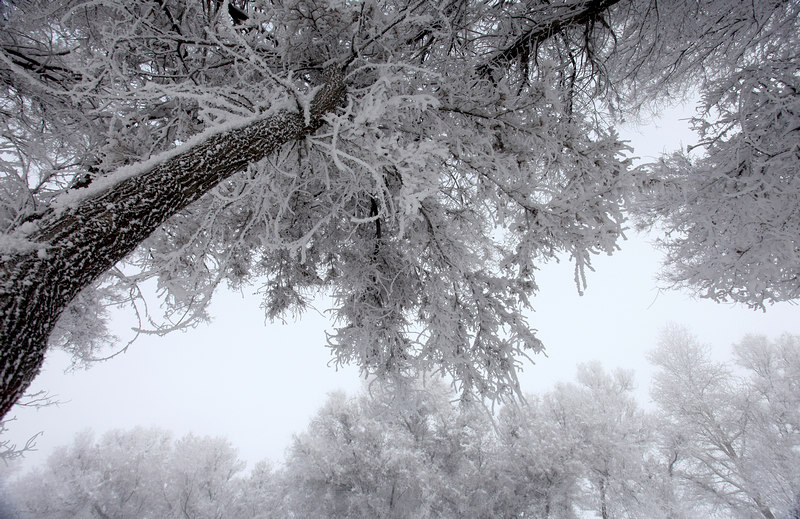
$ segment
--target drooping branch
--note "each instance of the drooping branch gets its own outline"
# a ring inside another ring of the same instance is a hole
[[[94,192],[56,210],[52,209],[20,229],[13,237],[27,244],[16,252],[4,252],[0,259],[0,419],[4,416],[25,391],[39,371],[43,361],[49,335],[60,314],[78,293],[133,250],[171,216],[200,198],[226,178],[268,155],[285,143],[302,138],[322,126],[325,115],[342,103],[345,93],[342,71],[333,68],[326,76],[326,82],[313,98],[307,114],[285,111],[261,118],[237,128],[215,133],[156,163],[104,189],[92,188]]]

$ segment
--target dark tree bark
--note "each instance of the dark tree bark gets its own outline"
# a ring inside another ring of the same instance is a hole
[[[260,119],[245,126],[216,134],[158,164],[60,212],[51,209],[26,226],[34,229],[15,236],[34,244],[23,252],[0,256],[0,419],[4,416],[26,390],[39,371],[43,362],[49,335],[61,313],[79,292],[131,252],[167,219],[201,197],[226,178],[268,155],[281,145],[308,135],[322,125],[324,117],[344,100],[345,94],[342,72],[337,69],[327,73],[327,80],[311,102],[309,121],[301,113],[285,111]]]

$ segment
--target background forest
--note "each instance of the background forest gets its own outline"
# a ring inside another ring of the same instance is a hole
[[[434,378],[396,388],[374,381],[359,395],[331,394],[303,433],[297,435],[282,464],[276,467],[264,462],[248,468],[226,438],[188,436],[175,440],[166,430],[140,428],[110,432],[97,439],[88,431],[51,455],[46,466],[17,477],[6,489],[21,518],[260,518],[312,517],[461,518],[501,517],[570,519],[579,517],[628,518],[764,517],[796,519],[800,511],[800,336],[784,335],[774,342],[758,336],[746,336],[734,347],[732,360],[720,363],[684,329],[672,327],[663,332],[660,344],[649,356],[656,369],[652,387],[652,404],[644,407],[633,397],[632,373],[620,370],[608,374],[598,363],[579,365],[575,383],[563,383],[544,395],[528,395],[523,405],[505,405],[495,413],[478,403],[461,400],[442,382]]]

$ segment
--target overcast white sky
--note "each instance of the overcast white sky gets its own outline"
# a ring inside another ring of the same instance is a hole
[[[356,367],[336,371],[329,363],[324,332],[329,322],[319,313],[309,312],[296,323],[265,325],[258,297],[246,293],[219,293],[211,307],[212,323],[184,333],[179,332],[163,337],[143,337],[122,355],[84,371],[63,373],[70,361],[63,352],[52,352],[34,388],[45,388],[65,403],[36,411],[24,409],[17,412],[18,421],[11,426],[10,437],[20,444],[37,431],[45,431],[38,441],[38,451],[28,456],[25,467],[41,463],[55,446],[69,443],[76,432],[90,427],[100,434],[108,429],[155,425],[172,430],[175,434],[220,435],[228,437],[250,464],[263,458],[279,461],[293,434],[301,431],[331,391],[342,389],[353,393],[362,385]],[[546,392],[555,382],[571,380],[578,362],[600,360],[608,368],[635,369],[641,397],[646,399],[650,370],[644,357],[655,345],[660,329],[671,322],[686,326],[724,358],[731,344],[749,332],[775,337],[784,332],[800,334],[800,307],[788,304],[774,305],[766,313],[694,299],[686,293],[658,291],[656,277],[660,257],[643,237],[632,232],[615,256],[595,258],[595,272],[589,274],[586,295],[578,297],[573,280],[573,268],[568,262],[546,265],[539,274],[540,293],[533,300],[535,310],[529,320],[547,347],[547,356],[537,356],[535,365],[526,364],[521,380],[524,392]],[[667,112],[659,124],[628,130],[624,137],[631,140],[638,156],[648,159],[693,141],[684,119],[691,110],[677,109]]]

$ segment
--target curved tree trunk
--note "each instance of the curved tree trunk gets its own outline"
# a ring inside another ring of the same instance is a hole
[[[207,138],[180,151],[97,194],[88,196],[62,210],[49,210],[37,220],[24,225],[15,236],[33,245],[18,253],[4,253],[0,258],[0,420],[24,393],[41,368],[50,332],[61,313],[77,294],[132,251],[167,219],[202,196],[229,176],[268,155],[282,144],[304,137],[321,126],[324,117],[344,100],[345,90],[341,70],[329,72],[327,81],[312,99],[308,120],[302,113],[283,111],[227,131],[214,133]]]

